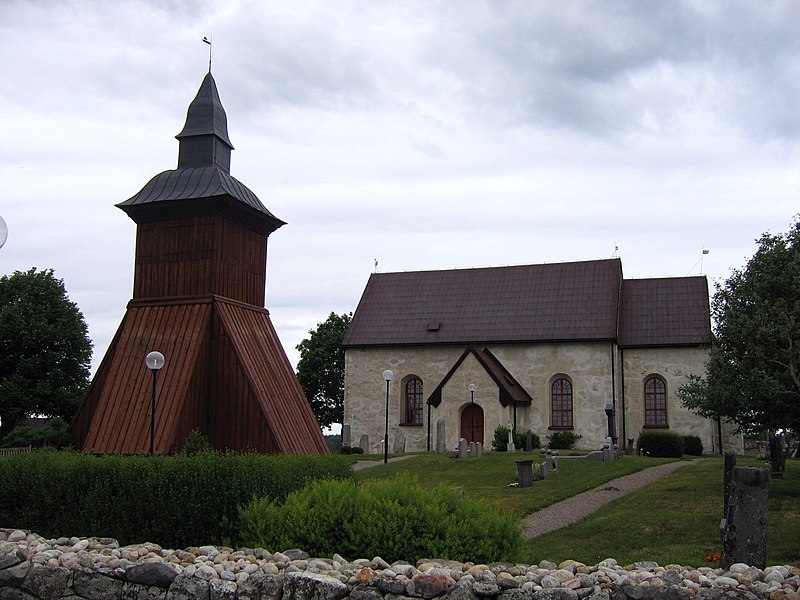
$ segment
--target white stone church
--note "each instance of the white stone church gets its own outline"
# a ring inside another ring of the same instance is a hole
[[[709,350],[710,330],[708,285],[705,276],[624,280],[619,258],[580,262],[418,272],[378,273],[371,275],[344,340],[345,356],[344,424],[349,427],[353,446],[366,437],[369,453],[382,453],[386,424],[387,385],[383,372],[392,371],[388,387],[388,422],[389,450],[422,451],[436,449],[437,422],[444,420],[446,448],[455,449],[460,438],[490,446],[497,425],[538,433],[544,445],[552,431],[571,431],[580,436],[577,448],[599,449],[610,434],[606,409],[613,410],[613,434],[623,448],[644,429],[664,429],[701,438],[705,452],[717,452],[736,443],[728,427],[698,416],[681,406],[676,392],[690,374],[704,375]]]

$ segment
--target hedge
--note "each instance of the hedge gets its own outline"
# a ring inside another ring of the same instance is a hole
[[[350,461],[337,455],[314,456],[202,453],[191,456],[128,456],[114,455],[96,456],[78,453],[41,450],[3,458],[0,462],[0,526],[33,530],[46,537],[75,536],[114,537],[123,545],[148,541],[172,548],[228,543],[235,532],[238,506],[257,496],[283,501],[291,493],[320,478],[346,478],[352,475]]]
[[[660,431],[650,430],[641,432],[638,438],[637,445],[639,452],[649,456],[660,457],[680,458],[683,454],[683,440],[678,434],[668,431]]]
[[[696,456],[701,456],[703,453],[703,447],[701,439],[697,436],[683,436],[682,441],[683,453],[687,455]]]

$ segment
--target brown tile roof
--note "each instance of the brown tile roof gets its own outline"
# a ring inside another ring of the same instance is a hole
[[[471,344],[542,341],[611,340],[616,338],[619,291],[623,279],[620,259],[594,261],[454,270],[375,274],[371,275],[343,343],[345,347],[383,345]]]
[[[696,345],[709,342],[711,334],[707,278],[703,276],[674,278],[634,279],[623,281],[618,344],[623,347]]]
[[[510,404],[523,405],[531,405],[532,397],[517,381],[495,356],[487,349],[479,350],[474,347],[470,346],[464,352],[428,398],[426,402],[434,406],[439,406],[442,400],[441,396],[442,390],[447,382],[456,371],[466,357],[472,353],[499,387],[498,401],[505,407]]]
[[[480,345],[491,343],[578,341],[616,341],[624,347],[705,344],[710,334],[708,291],[706,277],[696,277],[623,280],[620,259],[474,269],[375,274],[371,275],[343,343],[343,347],[446,344]]]

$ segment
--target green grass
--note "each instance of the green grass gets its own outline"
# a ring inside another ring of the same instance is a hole
[[[489,501],[522,517],[554,503],[595,487],[607,481],[656,465],[674,461],[674,459],[657,459],[633,456],[607,464],[593,461],[561,458],[559,465],[560,474],[545,481],[539,481],[529,488],[520,489],[508,487],[516,480],[516,460],[522,459],[539,461],[539,453],[506,453],[492,452],[483,454],[480,459],[457,460],[452,454],[441,454],[427,453],[417,455],[412,459],[382,465],[357,472],[356,476],[361,482],[388,478],[407,472],[417,476],[422,484],[432,487],[439,484],[451,485],[471,496]],[[374,460],[371,456],[364,460]]]
[[[591,565],[611,556],[623,565],[642,560],[652,560],[662,565],[671,564],[717,566],[703,558],[721,551],[719,525],[723,508],[722,488],[723,472],[722,458],[716,457],[683,468],[652,484],[607,505],[595,513],[573,525],[529,541],[519,560],[534,562],[544,559],[559,561],[569,558]],[[784,480],[770,480],[769,501],[767,564],[800,564],[800,539],[796,534],[800,529],[800,462],[788,463]],[[767,466],[740,457],[736,463],[740,466]]]
[[[607,505],[592,515],[572,525],[526,542],[516,560],[530,564],[546,559],[556,562],[570,559],[593,565],[606,558],[616,558],[622,565],[644,560],[653,560],[662,565],[671,564],[717,566],[702,559],[721,550],[719,523],[722,516],[722,492],[723,462],[721,457],[708,457],[696,464],[689,464],[652,484]],[[423,485],[449,484],[470,496],[484,499],[522,516],[613,479],[670,460],[627,456],[609,465],[592,461],[561,459],[559,475],[548,480],[535,482],[531,488],[517,489],[508,487],[516,478],[515,460],[533,456],[529,454],[486,453],[481,459],[457,461],[450,455],[420,454],[411,459],[367,469],[356,474],[359,481],[390,478],[404,471],[416,476]],[[800,461],[788,461],[784,480],[770,480],[770,503],[767,564],[800,564],[800,494]],[[737,457],[738,466],[769,466],[753,457]],[[383,459],[369,456],[360,459]]]

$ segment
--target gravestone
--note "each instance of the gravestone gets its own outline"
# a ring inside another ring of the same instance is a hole
[[[531,431],[528,431],[526,437],[525,447],[525,451],[529,452],[533,450],[532,435]]]
[[[630,438],[627,441],[627,445],[626,452],[629,456],[634,454],[634,438]]]
[[[511,426],[511,424],[509,424],[508,432],[508,436],[507,451],[510,452],[515,452],[516,450],[513,439],[513,430]]]
[[[481,442],[477,442],[476,445],[476,452],[475,456],[479,458],[482,454],[482,444]]]
[[[343,424],[342,429],[342,446],[347,448],[351,447],[351,431],[350,424]]]
[[[611,451],[610,444],[607,442],[602,445],[602,461],[606,463],[612,462]]]
[[[405,448],[406,442],[405,437],[401,429],[396,429],[394,436],[394,442],[392,448],[392,452],[396,454],[405,452]]]
[[[766,567],[768,500],[768,488],[770,473],[768,469],[745,467],[733,467],[732,473],[731,491],[723,541],[723,549],[720,567],[727,570],[733,563],[742,563],[762,569]]]
[[[475,456],[476,458],[476,443],[473,441],[469,443],[469,456],[474,458]]]
[[[768,433],[768,440],[771,470],[770,477],[776,479],[783,479],[783,451],[780,437],[771,429]]]
[[[467,443],[465,438],[460,438],[458,448],[458,458],[463,459],[467,458]]]
[[[533,462],[532,460],[516,460],[517,472],[517,483],[519,488],[524,488],[532,486],[533,480],[533,470],[532,466]]]
[[[359,446],[362,450],[364,454],[369,454],[369,435],[365,434],[364,434],[360,436]]]
[[[540,471],[541,477],[544,481],[545,480],[549,479],[550,474],[549,469],[548,462],[545,462],[540,464]]]
[[[559,469],[559,461],[560,453],[557,451],[553,451],[551,456],[552,468],[554,473],[558,473]]]
[[[595,450],[584,456],[584,459],[599,462],[604,462],[604,454],[602,450]]]
[[[445,453],[447,450],[446,444],[445,423],[445,419],[440,419],[437,421],[436,442],[436,453]]]

